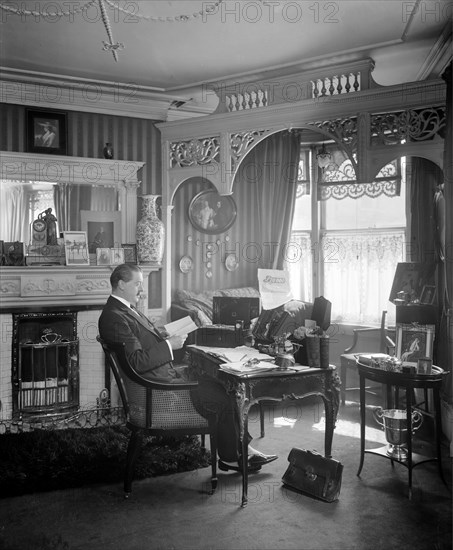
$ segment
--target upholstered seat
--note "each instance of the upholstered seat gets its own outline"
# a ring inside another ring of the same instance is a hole
[[[126,418],[126,426],[131,432],[127,453],[127,460],[124,481],[125,498],[128,498],[131,492],[135,463],[141,447],[141,442],[143,435],[201,435],[204,446],[204,435],[209,434],[210,439],[211,461],[211,493],[215,491],[217,483],[216,464],[217,447],[216,440],[216,420],[214,416],[207,418],[200,415],[193,406],[190,391],[197,388],[197,382],[187,382],[183,384],[158,383],[145,379],[134,371],[127,360],[124,344],[108,344],[98,337],[98,340],[102,346],[109,366],[113,372],[120,394]]]

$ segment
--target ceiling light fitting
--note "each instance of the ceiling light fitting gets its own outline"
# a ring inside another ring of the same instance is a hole
[[[323,143],[321,148],[318,152],[316,156],[317,162],[319,167],[324,170],[329,164],[330,163],[332,159],[332,155],[327,150],[324,143]]]

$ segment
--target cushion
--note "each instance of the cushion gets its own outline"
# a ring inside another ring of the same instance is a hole
[[[197,326],[202,327],[207,326],[212,324],[212,318],[208,317],[202,310],[198,310],[197,313],[197,318],[196,322]]]
[[[213,307],[212,298],[215,292],[215,291],[194,292],[194,291],[176,289],[175,294],[175,299],[183,306],[196,312],[200,310],[210,319],[212,319],[213,313]]]
[[[218,295],[222,296],[233,297],[260,297],[259,290],[253,287],[242,287],[244,288],[239,288],[223,289],[218,291]]]
[[[236,288],[217,290],[208,290],[200,292],[188,290],[176,289],[174,297],[175,301],[185,308],[195,312],[195,319],[196,324],[200,323],[199,326],[204,326],[208,324],[212,324],[213,312],[213,296],[248,297],[260,297],[259,291],[253,287],[245,287],[241,288]],[[204,317],[201,319],[199,315],[200,310]]]

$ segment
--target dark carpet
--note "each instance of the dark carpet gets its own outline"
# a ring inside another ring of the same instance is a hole
[[[213,496],[207,495],[210,477],[209,468],[137,481],[134,485],[132,499],[124,502],[121,483],[93,485],[87,488],[65,490],[0,500],[0,517],[3,548],[10,550],[116,550],[219,549],[370,550],[450,550],[452,541],[451,466],[447,445],[443,445],[444,458],[443,463],[448,486],[441,481],[435,462],[419,465],[413,472],[413,497],[408,499],[408,469],[385,458],[367,454],[360,478],[356,474],[359,463],[359,409],[357,403],[349,402],[341,408],[334,437],[333,456],[344,464],[343,481],[339,501],[329,504],[285,489],[280,482],[288,464],[287,457],[292,447],[296,446],[324,452],[324,414],[322,402],[311,398],[296,403],[270,404],[266,409],[266,436],[260,439],[258,416],[254,411],[250,419],[250,429],[255,438],[252,444],[262,452],[279,454],[279,459],[249,477],[249,505],[241,509],[241,480],[239,474],[220,472],[218,489]],[[378,446],[384,442],[384,434],[369,413],[367,417],[367,446]],[[417,449],[427,451],[431,448],[432,427],[427,420],[417,433]]]

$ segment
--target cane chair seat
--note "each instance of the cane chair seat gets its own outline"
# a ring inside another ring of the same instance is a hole
[[[97,339],[103,348],[107,362],[114,375],[120,394],[125,415],[127,428],[131,431],[131,435],[128,446],[124,485],[125,497],[128,498],[131,492],[135,462],[138,456],[143,435],[201,435],[204,447],[204,436],[209,434],[211,455],[211,494],[215,491],[217,483],[216,464],[216,419],[214,415],[206,418],[198,413],[193,404],[191,397],[191,391],[196,390],[198,383],[190,381],[182,384],[160,383],[154,382],[144,378],[132,369],[126,356],[124,344],[113,344],[103,341],[99,336]]]

